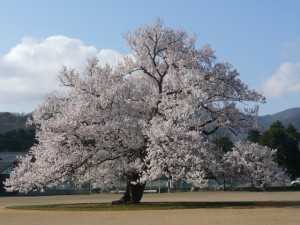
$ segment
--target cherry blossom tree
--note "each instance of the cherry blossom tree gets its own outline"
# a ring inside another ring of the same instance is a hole
[[[232,151],[226,153],[223,157],[222,166],[222,170],[226,176],[231,178],[238,182],[245,183],[250,183],[252,187],[260,188],[264,188],[272,185],[283,186],[290,182],[289,177],[284,169],[279,166],[275,159],[276,155],[276,151],[268,147],[260,145],[256,143],[247,142],[243,143],[241,142],[237,142],[234,147]]]
[[[90,60],[85,70],[81,72],[66,68],[62,70],[60,77],[61,84],[65,87],[63,93],[52,94],[34,111],[32,122],[37,129],[37,143],[26,156],[20,158],[20,162],[6,182],[7,189],[25,192],[39,190],[71,180],[76,183],[81,184],[90,181],[101,188],[114,187],[121,176],[128,181],[124,197],[115,203],[139,202],[142,197],[146,182],[164,176],[174,180],[183,179],[196,185],[201,185],[205,180],[209,172],[214,171],[218,162],[210,136],[222,128],[236,134],[252,125],[253,103],[264,102],[264,97],[249,88],[240,80],[238,72],[228,63],[218,62],[213,50],[208,46],[198,49],[195,44],[195,38],[183,31],[170,28],[159,22],[143,26],[125,36],[131,51],[130,56],[126,57],[117,67],[101,66],[97,60]]]

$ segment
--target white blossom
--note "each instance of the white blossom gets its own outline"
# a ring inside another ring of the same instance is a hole
[[[208,173],[216,170],[217,161],[209,136],[221,128],[237,133],[251,124],[253,111],[249,110],[255,102],[263,102],[264,98],[256,92],[248,88],[239,78],[239,74],[230,64],[218,62],[213,50],[209,46],[199,49],[195,47],[195,38],[183,31],[170,28],[157,21],[157,23],[141,27],[133,32],[127,34],[126,38],[131,51],[130,56],[114,68],[99,65],[96,60],[90,60],[85,72],[79,73],[73,69],[64,68],[59,79],[64,87],[64,93],[50,95],[41,106],[34,111],[32,123],[36,126],[38,144],[32,147],[28,155],[20,159],[19,165],[14,169],[6,183],[8,190],[18,190],[24,192],[42,189],[50,185],[56,185],[70,179],[78,184],[91,180],[96,186],[113,186],[119,178],[133,171],[138,174],[138,178],[131,183],[142,183],[164,175],[175,180],[182,179],[200,185],[205,181]]]
[[[289,182],[289,178],[285,170],[279,166],[276,162],[276,150],[271,149],[268,147],[260,145],[256,143],[247,142],[243,143],[239,142],[234,145],[233,151],[226,153],[223,158],[223,170],[227,178],[232,178],[238,181],[243,182],[249,182],[253,187],[263,188],[268,186],[281,185],[285,185]]]

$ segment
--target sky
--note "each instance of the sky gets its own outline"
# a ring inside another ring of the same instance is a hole
[[[57,77],[62,65],[73,67],[80,67],[85,65],[86,59],[95,56],[99,57],[104,62],[113,63],[129,51],[123,38],[127,31],[131,31],[141,25],[154,22],[158,18],[162,19],[167,26],[183,29],[189,33],[197,36],[197,48],[208,44],[215,50],[219,60],[231,63],[241,73],[241,79],[252,88],[256,89],[265,95],[268,102],[260,107],[260,114],[269,114],[277,112],[293,107],[300,107],[300,1],[285,0],[254,0],[250,1],[230,0],[209,1],[195,0],[175,0],[169,1],[157,0],[145,1],[141,0],[121,1],[112,0],[108,1],[100,0],[28,0],[24,1],[12,0],[1,1],[0,16],[0,111],[21,112],[30,112],[34,110],[47,94],[59,87]]]

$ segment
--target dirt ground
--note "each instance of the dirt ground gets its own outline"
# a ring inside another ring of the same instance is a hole
[[[109,202],[114,199],[118,199],[119,196],[114,194],[102,194],[98,195],[79,195],[39,197],[0,197],[0,225],[99,225],[189,225],[271,225],[300,225],[300,208],[276,208],[234,209],[230,208],[222,209],[195,209],[173,210],[125,211],[114,211],[110,212],[100,211],[91,212],[53,211],[32,211],[14,210],[6,209],[5,206],[17,205],[67,203],[94,202]],[[255,200],[260,201],[300,200],[300,192],[270,192],[266,193],[260,192],[196,192],[192,193],[154,194],[146,194],[143,200],[146,201],[242,201],[251,201]]]

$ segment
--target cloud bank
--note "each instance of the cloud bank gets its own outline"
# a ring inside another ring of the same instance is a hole
[[[263,89],[264,94],[269,97],[274,97],[283,96],[293,92],[300,92],[300,63],[296,63],[287,62],[283,63],[279,66],[279,67],[265,83]]]
[[[281,54],[282,62],[271,76],[264,82],[263,87],[263,93],[268,97],[272,97],[276,99],[276,97],[288,96],[290,94],[296,93],[300,93],[300,56],[299,52],[300,48],[300,39],[293,41],[284,43]]]
[[[123,58],[122,54],[110,49],[104,49],[100,50],[93,46],[85,44],[80,40],[71,38],[64,36],[51,36],[47,38],[39,40],[31,38],[24,38],[21,42],[11,49],[5,54],[0,57],[0,111],[25,112],[30,112],[41,102],[45,95],[57,89],[59,85],[57,77],[62,66],[73,67],[71,68],[82,69],[86,64],[88,59],[94,57],[98,57],[101,63],[115,65]]]
[[[97,57],[103,65],[107,63],[113,66],[122,60],[123,55],[116,51],[109,49],[98,49],[94,46],[86,44],[80,40],[63,36],[51,36],[44,39],[23,38],[20,43],[13,47],[5,54],[0,56],[0,112],[6,111],[15,112],[31,112],[43,99],[47,94],[59,88],[59,83],[57,77],[63,65],[64,66],[78,69],[82,69],[86,64],[88,58]],[[288,58],[291,48],[285,48],[285,57],[287,61],[281,64],[263,85],[262,91],[266,97],[273,97],[284,96],[293,93],[300,93],[300,60],[293,61]]]

